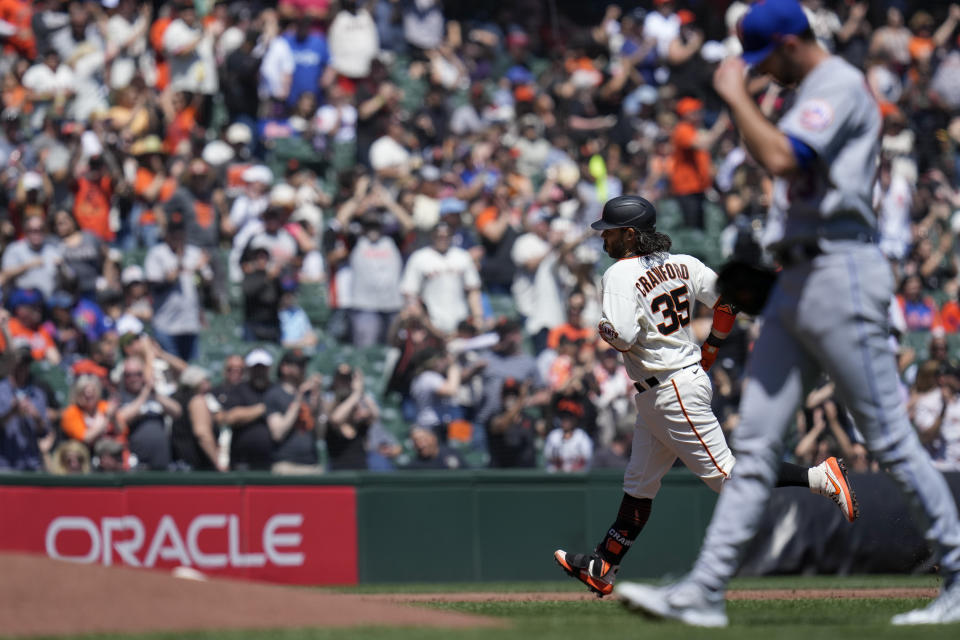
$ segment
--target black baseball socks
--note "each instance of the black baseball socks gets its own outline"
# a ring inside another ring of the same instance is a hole
[[[619,565],[629,549],[642,530],[649,518],[652,507],[652,498],[636,498],[624,493],[618,512],[616,520],[608,530],[597,550],[603,559],[615,566]]]

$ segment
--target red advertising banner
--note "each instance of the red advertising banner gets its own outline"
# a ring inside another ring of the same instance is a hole
[[[50,557],[85,563],[171,569],[182,565],[210,575],[241,577],[290,584],[357,584],[357,536],[356,495],[354,487],[238,486],[234,487],[174,486],[102,488],[59,488],[0,486],[0,550],[42,552]]]

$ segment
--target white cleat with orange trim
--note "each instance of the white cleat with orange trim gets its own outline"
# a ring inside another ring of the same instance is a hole
[[[842,460],[835,457],[829,457],[820,464],[810,468],[809,473],[810,488],[811,492],[831,498],[840,509],[847,520],[852,523],[859,515],[859,506],[855,494],[848,481],[846,468]]]

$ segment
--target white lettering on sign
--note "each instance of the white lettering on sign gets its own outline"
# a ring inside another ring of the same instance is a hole
[[[101,538],[99,530],[90,519],[83,517],[59,517],[51,523],[46,532],[45,541],[48,556],[55,559],[67,560],[80,563],[94,563],[100,554],[101,544]],[[90,549],[86,555],[78,556],[64,556],[57,551],[56,542],[58,535],[61,531],[71,531],[81,531],[86,533],[90,541]]]
[[[187,550],[194,559],[197,566],[203,568],[222,568],[227,566],[228,562],[226,554],[206,553],[200,550],[198,540],[200,532],[205,529],[222,529],[226,524],[227,519],[225,515],[219,514],[197,516],[188,527],[187,538]]]
[[[132,515],[118,518],[104,517],[101,522],[102,536],[102,564],[109,567],[112,563],[113,549],[117,552],[123,563],[129,566],[137,567],[142,566],[134,554],[142,546],[145,536],[144,526],[140,520]],[[132,531],[132,537],[127,540],[113,541],[113,533],[127,530]]]
[[[299,547],[302,541],[301,533],[277,533],[281,527],[299,529],[303,522],[303,514],[278,514],[269,520],[263,530],[263,548],[270,562],[277,566],[302,566],[304,562],[304,553],[282,553],[278,551],[278,547]]]
[[[170,514],[163,516],[153,531],[147,531],[141,519],[135,516],[103,517],[99,521],[81,516],[61,516],[54,519],[46,529],[45,548],[48,557],[82,563],[113,564],[115,555],[125,565],[137,567],[154,567],[159,559],[207,569],[261,567],[269,563],[281,567],[296,567],[305,565],[305,554],[297,550],[304,539],[300,531],[305,517],[300,513],[282,513],[271,516],[264,525],[260,537],[262,553],[242,548],[240,517],[234,514],[201,514],[192,519],[183,534]],[[61,551],[61,533],[83,534],[90,543],[85,552]],[[201,549],[199,539],[205,530],[205,549]]]
[[[228,521],[228,550],[231,566],[236,567],[263,567],[266,561],[263,554],[255,553],[243,554],[240,549],[239,518],[235,515],[230,515]]]
[[[155,566],[157,557],[170,561],[175,561],[184,566],[190,566],[191,561],[187,553],[186,548],[177,528],[175,522],[171,516],[165,515],[161,519],[144,560],[144,565],[148,567]]]

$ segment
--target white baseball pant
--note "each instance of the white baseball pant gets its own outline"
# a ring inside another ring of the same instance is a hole
[[[681,370],[661,381],[659,385],[636,395],[635,400],[638,415],[634,433],[631,457],[624,476],[624,493],[637,498],[654,498],[660,488],[662,479],[678,458],[713,490],[719,492],[734,465],[735,460],[711,407],[713,389],[709,378],[699,365]]]

